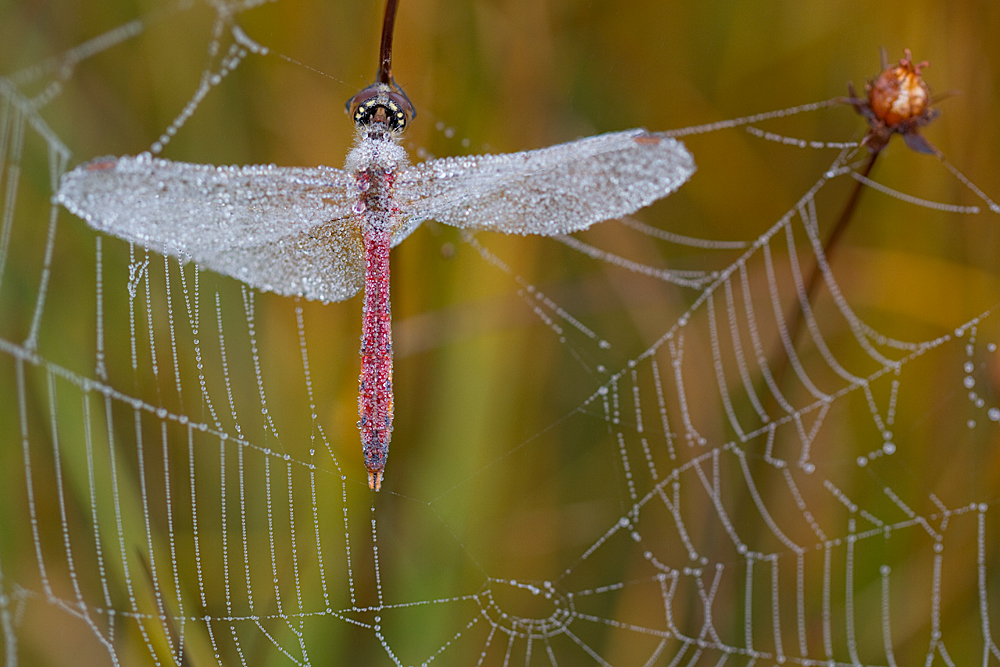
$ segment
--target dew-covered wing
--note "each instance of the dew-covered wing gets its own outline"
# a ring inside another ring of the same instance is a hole
[[[103,158],[84,164],[64,175],[55,200],[97,229],[165,254],[188,260],[243,281],[262,290],[326,301],[340,301],[357,293],[363,282],[363,249],[359,232],[350,214],[357,196],[353,176],[332,167],[294,168],[268,166],[222,167],[174,162],[144,155],[136,157]]]
[[[424,220],[432,219],[455,226],[520,234],[556,235],[579,230],[601,221],[627,215],[673,192],[695,172],[694,160],[681,142],[661,134],[638,129],[591,137],[530,152],[435,159],[407,168],[397,179],[396,196],[407,222],[392,238],[396,244]]]

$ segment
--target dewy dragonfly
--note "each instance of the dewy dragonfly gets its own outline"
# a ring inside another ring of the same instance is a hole
[[[429,218],[461,228],[517,234],[558,235],[584,229],[597,222],[627,215],[669,194],[687,180],[696,168],[691,156],[680,141],[640,129],[600,135],[535,151],[436,159],[412,166],[399,140],[415,111],[391,76],[391,43],[397,0],[388,0],[383,27],[378,81],[347,102],[356,126],[356,138],[343,170],[329,167],[302,168],[265,166],[221,167],[173,162],[144,154],[134,157],[105,157],[83,164],[63,176],[56,200],[96,229],[235,278],[261,290],[328,302],[348,299],[364,287],[359,408],[359,426],[370,488],[380,490],[392,430],[393,406],[389,284],[389,251]]]

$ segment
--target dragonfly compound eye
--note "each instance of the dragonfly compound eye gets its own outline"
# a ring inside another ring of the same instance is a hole
[[[361,127],[367,127],[375,123],[383,123],[392,133],[400,133],[405,130],[410,120],[415,114],[412,106],[404,94],[384,84],[374,84],[355,95],[348,103],[355,124]]]

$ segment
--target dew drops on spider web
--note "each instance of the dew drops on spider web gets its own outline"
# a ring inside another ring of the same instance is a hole
[[[967,422],[967,427],[970,429],[974,429],[976,426],[976,421],[973,419],[969,419]]]
[[[887,455],[891,455],[895,453],[896,449],[896,445],[892,442],[886,442],[882,447],[882,451]]]
[[[866,467],[869,462],[868,456],[859,456],[856,460],[856,464],[860,467]]]
[[[1000,422],[1000,408],[996,407],[992,407],[988,410],[987,415],[990,420],[994,422]]]
[[[804,472],[808,474],[812,474],[815,470],[815,465],[811,463],[804,463],[801,467]]]
[[[967,375],[963,380],[963,384],[965,388],[970,389],[975,386],[975,379],[971,375]]]
[[[963,367],[965,372],[968,373],[972,373],[974,369],[974,364],[970,361],[966,361]]]

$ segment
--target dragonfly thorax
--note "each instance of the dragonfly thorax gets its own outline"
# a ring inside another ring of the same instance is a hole
[[[405,149],[400,145],[398,135],[390,132],[380,132],[378,127],[359,125],[354,145],[349,153],[345,162],[345,170],[357,174],[366,171],[373,173],[391,173],[406,166],[409,162]]]

